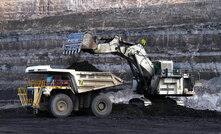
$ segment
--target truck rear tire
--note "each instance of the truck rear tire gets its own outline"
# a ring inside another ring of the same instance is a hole
[[[100,95],[96,96],[92,101],[91,108],[93,114],[98,117],[104,117],[108,116],[111,113],[112,109],[112,104],[109,98],[104,95]]]
[[[71,99],[68,95],[64,94],[58,94],[54,95],[50,100],[49,107],[50,114],[55,117],[58,118],[68,117],[72,112],[73,108],[73,103]]]

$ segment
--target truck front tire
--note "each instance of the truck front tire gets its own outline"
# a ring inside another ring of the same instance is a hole
[[[96,96],[92,101],[91,108],[93,114],[98,117],[104,117],[108,116],[111,113],[112,109],[112,104],[109,98],[104,95],[100,95]]]
[[[68,117],[72,112],[73,108],[73,103],[71,99],[68,95],[64,94],[58,94],[54,95],[50,100],[49,107],[50,114],[55,117],[58,118]]]

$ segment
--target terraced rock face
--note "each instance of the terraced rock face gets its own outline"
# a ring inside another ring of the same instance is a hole
[[[44,65],[49,64],[53,67],[62,68],[66,68],[77,62],[81,62],[86,60],[100,70],[112,72],[126,81],[126,83],[130,83],[131,73],[126,61],[118,57],[111,55],[90,55],[85,53],[77,56],[66,56],[62,54],[62,47],[69,33],[89,31],[97,35],[108,36],[120,35],[127,40],[140,43],[143,38],[147,41],[145,48],[149,55],[153,60],[160,59],[171,59],[178,63],[181,63],[181,67],[190,69],[195,72],[196,79],[209,79],[220,74],[221,70],[221,44],[221,2],[218,0],[200,0],[196,1],[186,0],[175,1],[157,0],[136,1],[116,0],[110,1],[105,4],[100,1],[85,1],[80,4],[73,6],[70,4],[76,2],[71,0],[61,3],[58,7],[60,1],[53,2],[49,0],[45,1],[41,0],[31,1],[4,1],[0,0],[0,19],[1,17],[0,28],[0,89],[13,89],[23,84],[25,79],[24,70],[26,66],[37,65]],[[46,6],[48,2],[48,8],[40,5],[41,1]],[[64,8],[68,6],[68,1],[71,10]],[[22,12],[17,12],[19,8]],[[16,3],[14,6],[12,3]]]
[[[114,8],[123,8],[140,7],[138,8],[148,5],[155,5],[170,4],[185,3],[201,1],[208,1],[206,0],[0,0],[0,16],[1,16],[0,20],[13,20],[18,19],[18,20],[42,18],[42,17],[61,14],[67,14],[75,12],[76,13],[81,12],[85,12],[93,10],[104,10]]]

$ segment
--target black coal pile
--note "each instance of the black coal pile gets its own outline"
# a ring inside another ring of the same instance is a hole
[[[66,69],[75,69],[77,71],[89,71],[98,72],[102,72],[102,71],[98,69],[87,61],[82,61],[84,62],[76,62],[71,64],[73,65],[71,65]]]
[[[124,104],[114,104],[113,106],[113,110],[111,114],[108,118],[114,119],[118,118],[119,119],[123,119],[127,118],[132,119],[140,119],[138,118],[147,119],[152,117],[173,118],[194,118],[209,119],[213,119],[221,121],[221,113],[216,111],[202,110],[196,110],[189,108],[184,107],[175,105],[170,105],[160,104],[156,105],[154,104],[147,107],[138,107],[134,105]],[[26,109],[21,107],[22,108],[17,108],[0,110],[0,119],[4,118],[30,118],[34,117],[31,111]],[[91,115],[87,113],[89,112],[84,111],[82,112],[77,112],[78,114],[74,112],[72,116],[73,117],[88,117]],[[38,117],[42,117],[51,118],[49,114],[47,113],[43,113]]]
[[[221,113],[216,111],[202,110],[197,110],[190,108],[188,108],[181,106],[170,104],[153,104],[147,107],[138,107],[134,105],[120,104],[117,104],[113,105],[113,112],[111,116],[114,117],[119,117],[137,118],[141,117],[142,118],[154,116],[169,117],[187,117],[206,118],[217,118],[221,119]]]
[[[132,105],[120,104],[114,104],[112,114],[105,118],[100,118],[79,112],[80,114],[73,113],[70,117],[62,119],[51,118],[49,114],[44,114],[35,118],[31,112],[29,113],[24,108],[8,109],[0,110],[0,133],[34,133],[38,134],[43,132],[46,133],[88,133],[96,134],[99,133],[108,133],[112,134],[119,133],[127,133],[131,134],[138,133],[157,133],[177,133],[181,134],[192,133],[217,133],[221,132],[221,115],[217,112],[205,110],[203,111],[190,109],[188,108],[171,105],[153,105],[146,108],[140,108]]]

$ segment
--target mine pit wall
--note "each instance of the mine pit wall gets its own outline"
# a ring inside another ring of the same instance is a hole
[[[15,89],[20,86],[25,84],[25,78],[24,71],[26,66],[39,65],[50,65],[57,68],[66,68],[72,64],[86,60],[102,71],[109,71],[125,80],[127,84],[131,83],[132,75],[126,60],[112,55],[92,55],[85,53],[78,56],[66,56],[62,54],[63,50],[62,47],[69,33],[89,31],[97,35],[108,36],[121,35],[126,40],[140,43],[143,38],[147,41],[145,48],[151,59],[155,60],[159,59],[172,60],[181,64],[181,67],[194,70],[196,79],[209,79],[220,75],[221,69],[221,21],[221,5],[220,1],[212,1],[208,0],[203,2],[192,2],[177,4],[168,4],[148,5],[136,8],[118,8],[99,11],[90,11],[82,13],[77,13],[59,16],[53,16],[36,19],[20,21],[6,19],[0,23],[0,89]]]
[[[61,15],[73,13],[84,12],[100,10],[107,10],[113,8],[135,8],[135,7],[139,8],[144,7],[148,5],[149,6],[167,4],[174,4],[185,3],[198,2],[209,1],[207,0],[0,0],[0,20],[19,20],[32,19],[41,18],[47,16],[57,15]]]

